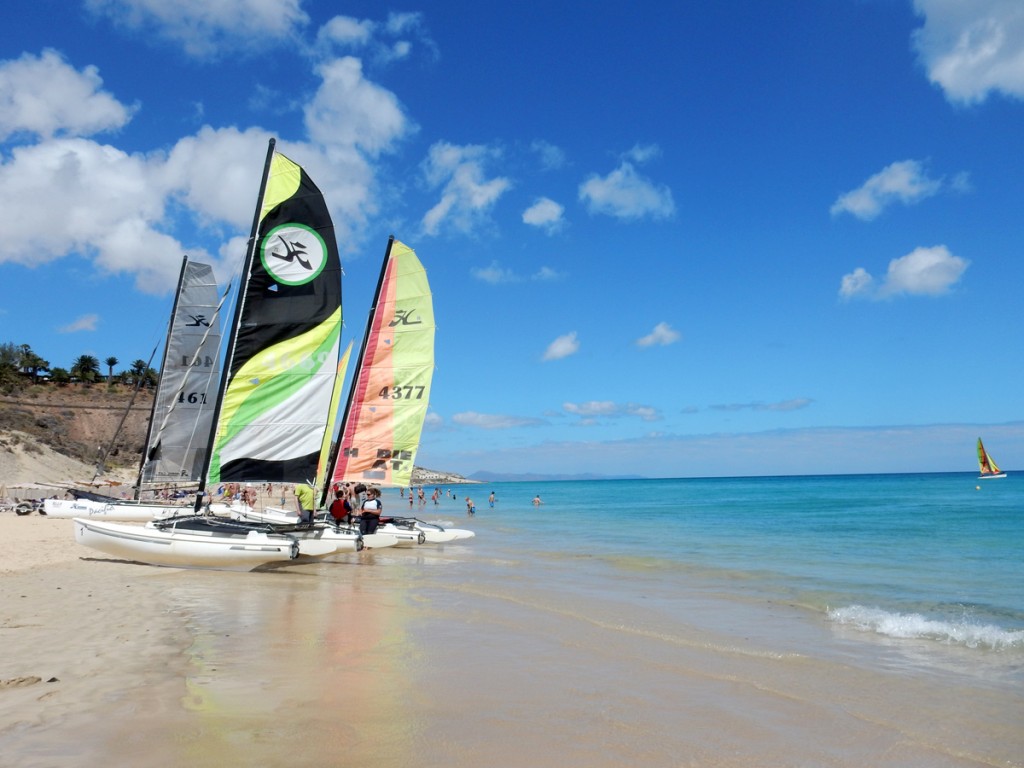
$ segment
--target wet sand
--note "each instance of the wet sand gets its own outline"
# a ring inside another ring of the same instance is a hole
[[[337,766],[692,766],[1021,766],[1024,752],[1024,698],[1017,688],[960,680],[953,674],[906,674],[877,660],[808,651],[818,642],[835,644],[828,628],[800,621],[785,605],[749,620],[753,606],[696,593],[672,598],[692,603],[685,622],[652,587],[630,594],[594,580],[591,563],[550,562],[494,544],[503,535],[494,521],[473,520],[479,538],[460,545],[342,555],[323,562],[251,573],[166,569],[121,562],[74,544],[71,520],[0,516],[0,641],[0,752],[4,766],[186,765]]]

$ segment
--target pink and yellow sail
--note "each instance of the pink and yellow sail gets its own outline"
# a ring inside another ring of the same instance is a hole
[[[425,270],[412,248],[390,238],[341,430],[335,464],[329,482],[354,481],[387,486],[405,486],[409,484],[428,407],[434,363],[434,341],[435,329],[432,299]]]

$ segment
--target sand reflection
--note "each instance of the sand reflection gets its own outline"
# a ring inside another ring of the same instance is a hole
[[[184,699],[188,737],[176,745],[178,762],[194,765],[237,763],[308,765],[371,761],[376,765],[412,764],[414,756],[409,753],[413,718],[404,706],[415,674],[413,649],[403,628],[402,595],[374,580],[367,567],[369,555],[349,563],[327,563],[268,573],[230,574],[199,574],[187,583],[174,584],[168,597],[184,613],[192,639]]]

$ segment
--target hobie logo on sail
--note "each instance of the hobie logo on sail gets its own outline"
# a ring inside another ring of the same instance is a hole
[[[313,229],[300,223],[290,223],[276,226],[263,239],[260,256],[263,267],[277,282],[286,285],[301,285],[311,281],[319,275],[327,261],[327,248],[323,238]]]

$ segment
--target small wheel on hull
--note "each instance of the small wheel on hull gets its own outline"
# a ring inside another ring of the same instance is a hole
[[[33,510],[33,505],[26,503],[20,503],[15,507],[15,511],[17,515],[22,516],[30,514]]]

